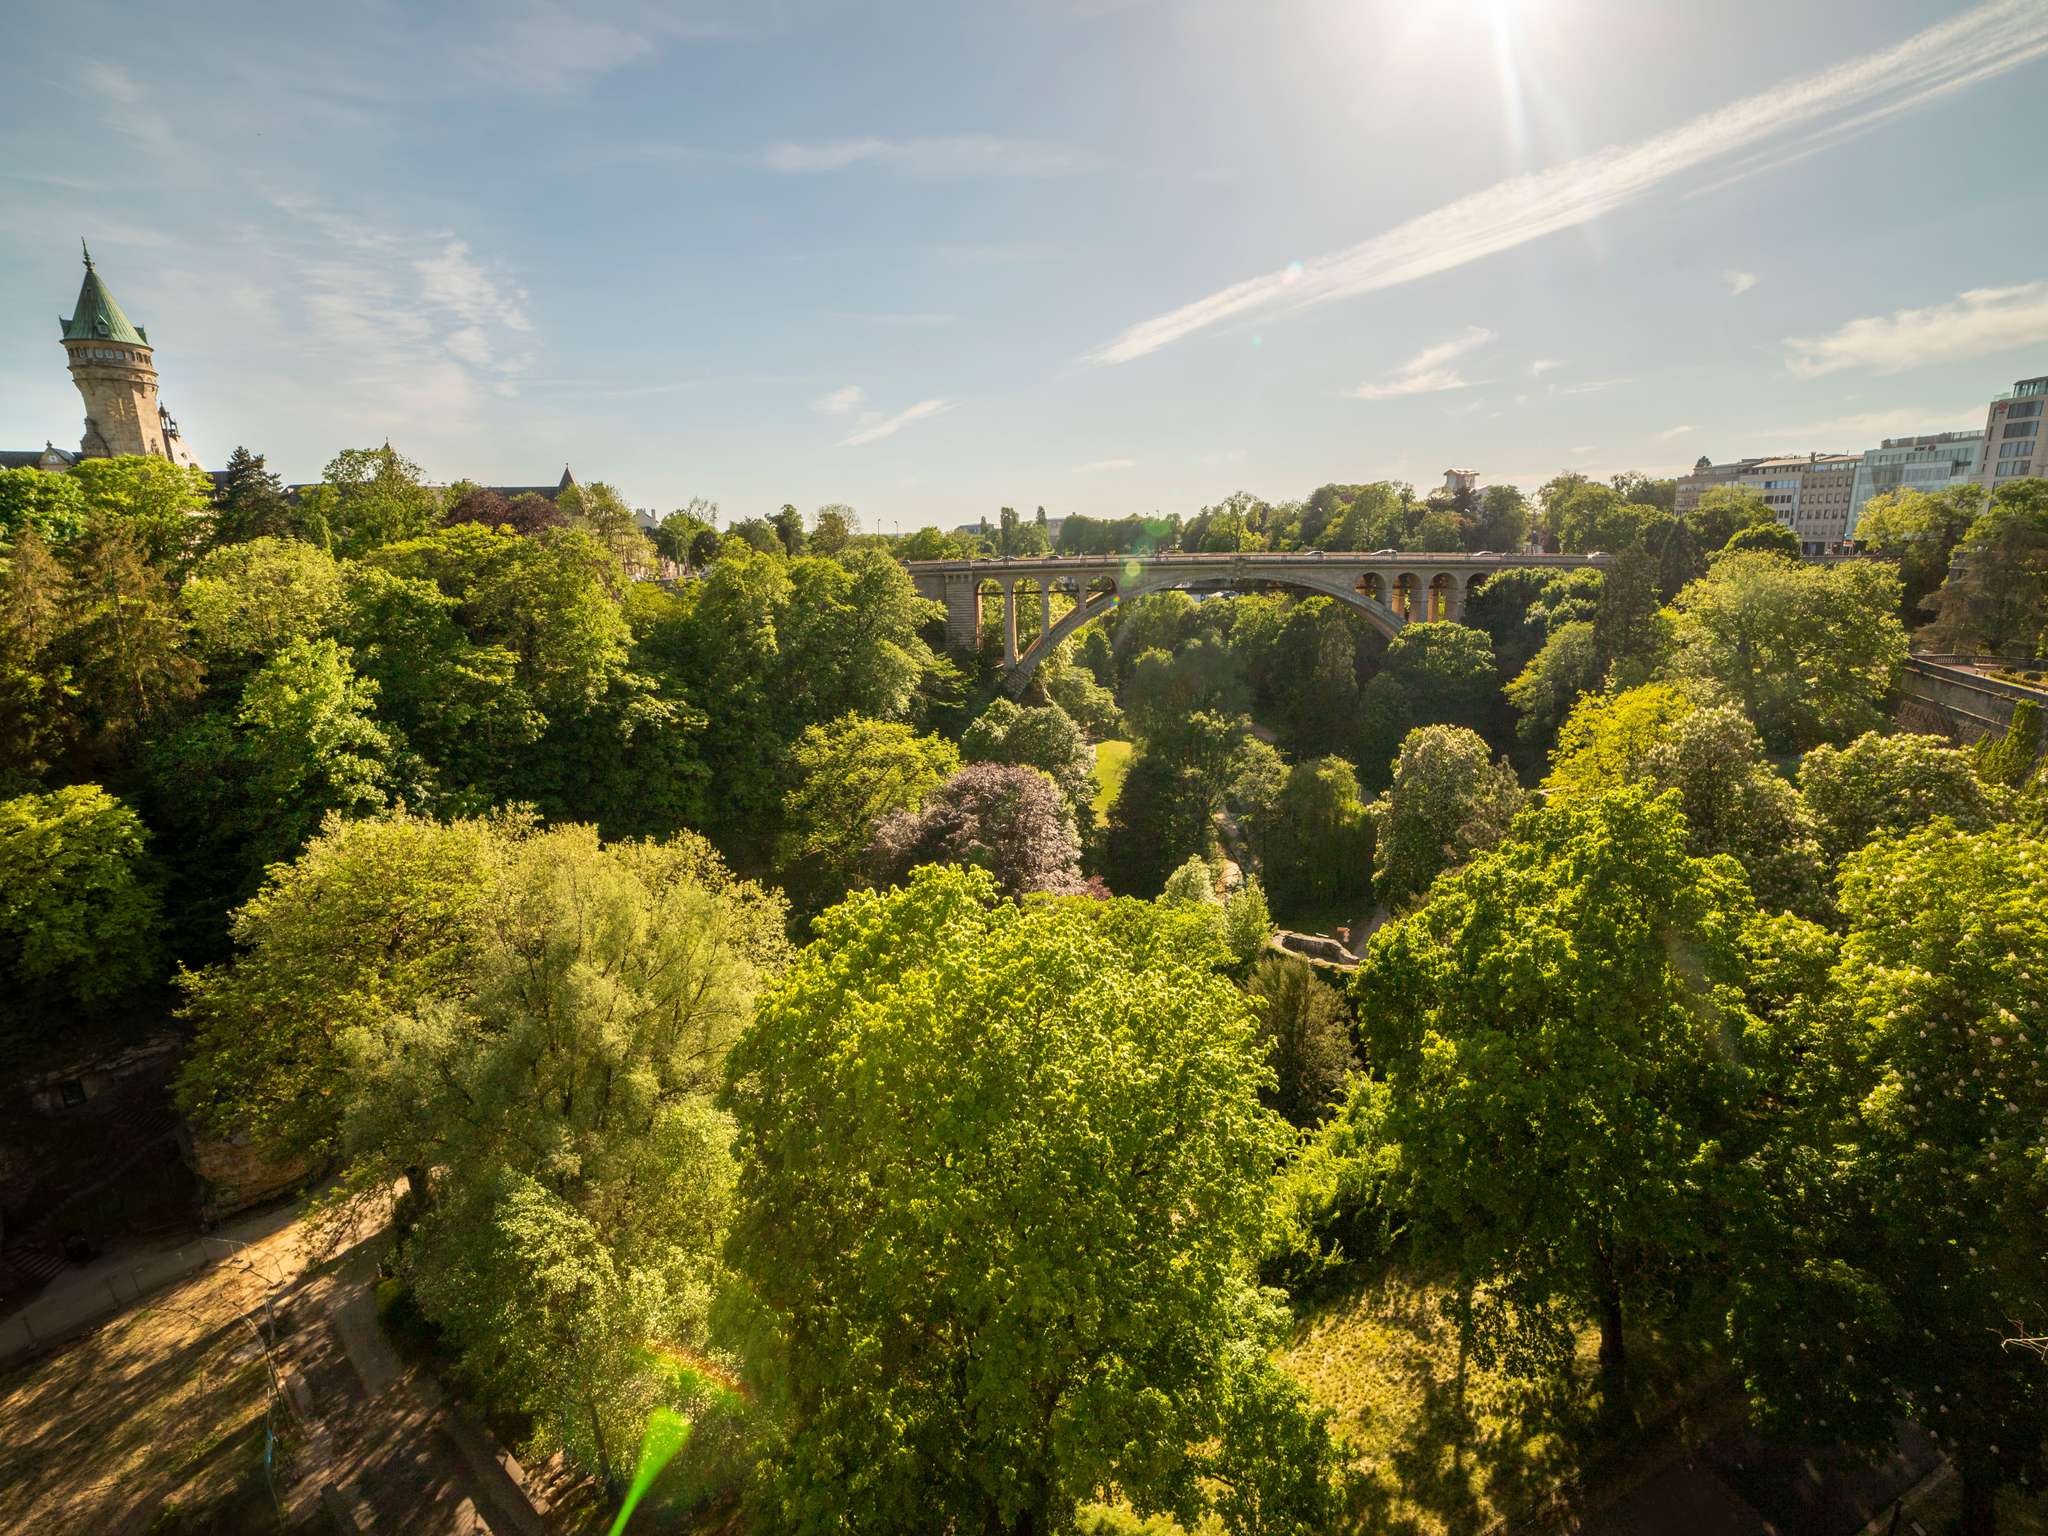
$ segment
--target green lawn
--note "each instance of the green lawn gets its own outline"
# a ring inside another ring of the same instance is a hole
[[[1133,747],[1131,741],[1107,740],[1096,743],[1094,774],[1097,791],[1092,805],[1098,817],[1105,816],[1120,790],[1129,765]]]

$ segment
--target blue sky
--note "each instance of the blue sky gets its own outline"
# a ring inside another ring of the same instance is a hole
[[[1435,479],[1451,464],[1532,486],[1558,469],[1676,471],[1700,455],[1863,448],[1887,433],[1978,425],[1990,394],[2048,366],[2048,0],[1960,8],[1895,0],[1645,4],[1640,0],[1043,0],[1029,5],[495,0],[439,5],[31,4],[11,14],[0,92],[0,446],[76,445],[80,413],[52,323],[76,295],[83,233],[115,295],[156,341],[165,399],[206,464],[246,442],[292,479],[312,478],[335,449],[389,439],[441,480],[552,481],[564,462],[661,511],[701,494],[733,516],[845,500],[880,528],[966,521],[1006,504],[1062,512],[1192,511],[1241,487],[1278,500],[1328,480]]]

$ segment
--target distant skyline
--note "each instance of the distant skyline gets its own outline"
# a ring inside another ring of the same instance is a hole
[[[1990,395],[2048,367],[2048,165],[2038,145],[2048,81],[2048,0],[1958,5],[1735,0],[1700,9],[1600,0],[1049,0],[1013,6],[721,0],[514,0],[308,8],[200,3],[177,10],[34,0],[12,17],[0,85],[0,447],[76,446],[81,418],[53,321],[76,297],[82,234],[114,294],[155,343],[165,402],[210,467],[245,443],[291,480],[313,479],[336,450],[389,440],[438,479],[550,483],[564,464],[662,512],[702,495],[731,518],[843,500],[871,527],[956,526],[1010,505],[1055,515],[1192,512],[1239,489],[1285,500],[1329,480],[1406,479],[1428,488],[1450,465],[1531,487],[1559,471],[1678,473],[1700,456],[1860,450],[1889,435],[1979,427]]]

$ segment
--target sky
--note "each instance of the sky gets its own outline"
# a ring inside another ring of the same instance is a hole
[[[1438,481],[1449,466],[1532,487],[1559,471],[1679,473],[1697,457],[1862,449],[1886,435],[1981,426],[1989,396],[2048,368],[2048,1],[1744,0],[1644,5],[1641,0],[1092,0],[920,4],[809,0],[468,0],[323,6],[28,0],[11,8],[0,96],[0,447],[75,446],[82,412],[52,323],[76,298],[84,236],[112,293],[155,342],[163,399],[205,465],[246,444],[291,480],[313,479],[337,449],[390,441],[440,482],[551,483],[565,464],[660,512],[704,496],[731,518],[842,501],[881,531],[969,522],[1005,506],[1101,516],[1194,511],[1237,490],[1287,500],[1329,481]]]

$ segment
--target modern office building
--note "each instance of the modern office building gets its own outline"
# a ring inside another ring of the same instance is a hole
[[[1972,481],[1978,476],[1985,434],[1973,431],[1939,433],[1888,439],[1858,457],[1844,538],[1853,539],[1865,504],[1874,496],[1902,489],[1934,493],[1958,482]]]
[[[1681,515],[1694,509],[1707,489],[1731,484],[1758,494],[1782,523],[1794,531],[1806,553],[1817,554],[1839,546],[1846,539],[1858,454],[1812,454],[1749,458],[1718,465],[1703,457],[1696,464],[1692,473],[1677,479],[1674,508]]]
[[[1979,482],[1991,492],[2008,480],[2034,475],[2048,475],[2048,452],[2042,448],[2044,405],[2048,405],[2048,375],[2017,381],[2012,389],[1995,397],[1989,407],[1978,469]]]

